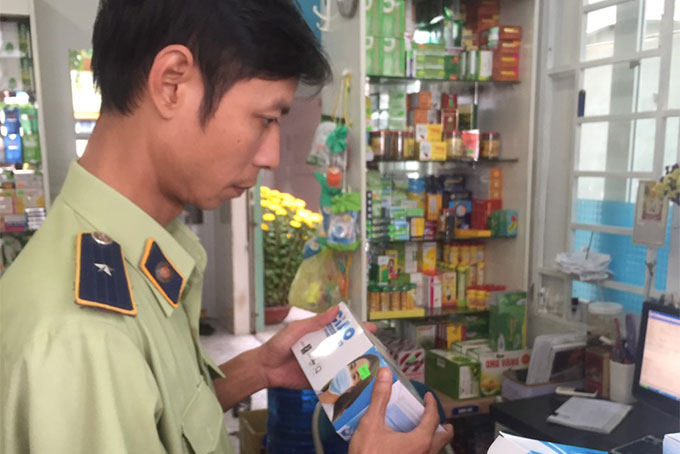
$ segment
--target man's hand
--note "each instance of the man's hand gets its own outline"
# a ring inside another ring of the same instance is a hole
[[[403,454],[414,454],[437,453],[453,438],[453,429],[451,425],[444,425],[445,433],[435,433],[439,420],[435,399],[429,392],[425,397],[425,413],[419,425],[412,431],[408,433],[396,433],[385,424],[385,411],[390,398],[392,383],[392,375],[389,369],[383,368],[379,373],[373,390],[371,402],[366,414],[362,419],[351,441],[349,450],[350,454],[396,453]]]

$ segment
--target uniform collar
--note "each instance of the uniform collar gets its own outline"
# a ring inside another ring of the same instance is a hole
[[[73,209],[92,225],[93,231],[101,231],[109,236],[120,245],[127,261],[131,266],[139,269],[147,241],[152,238],[180,274],[188,280],[195,268],[202,275],[206,266],[206,252],[193,232],[178,220],[173,220],[166,229],[130,200],[83,168],[78,162],[73,162],[59,196],[62,201]],[[158,290],[154,288],[157,298],[166,314],[170,315],[174,310],[164,299]]]

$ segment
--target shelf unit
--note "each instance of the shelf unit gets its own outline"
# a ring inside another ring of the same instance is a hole
[[[0,101],[10,100],[12,104],[17,105],[29,104],[36,109],[37,121],[37,135],[40,148],[40,163],[29,163],[31,165],[0,162],[0,170],[11,170],[16,173],[26,173],[26,169],[33,169],[41,176],[42,190],[44,200],[45,210],[49,209],[51,203],[47,159],[47,146],[45,138],[45,127],[40,76],[39,56],[37,47],[34,3],[27,0],[7,0],[0,3],[0,18],[4,22],[13,22],[27,26],[29,37],[28,48],[26,52],[17,51],[10,54],[0,54],[0,58],[11,59],[20,59],[22,66],[27,65],[30,69],[31,87],[21,87],[23,90],[8,90],[9,87],[0,86]],[[8,232],[0,231],[0,254],[2,254],[3,243],[8,247],[13,247],[8,240],[12,238],[18,239],[20,243],[24,243],[36,230],[27,230],[16,232]],[[0,276],[4,270],[3,262],[4,258],[0,256]],[[0,140],[5,140],[3,135]]]
[[[397,311],[389,311],[369,312],[369,320],[374,321],[404,319],[416,319],[448,317],[454,315],[465,315],[488,314],[488,310],[477,310],[465,308],[450,308],[444,307],[433,311],[422,308],[416,308],[411,310]]]
[[[472,96],[478,96],[479,122],[483,129],[500,132],[503,139],[503,154],[512,158],[492,163],[496,164],[515,163],[504,168],[504,206],[518,210],[520,222],[518,237],[512,241],[490,242],[487,246],[487,281],[505,285],[509,288],[527,288],[529,284],[529,244],[533,151],[533,128],[535,81],[535,55],[539,0],[501,0],[500,22],[506,24],[522,25],[523,29],[520,70],[520,83],[496,82],[450,81],[369,76],[366,71],[365,43],[366,39],[366,1],[360,1],[356,15],[351,18],[335,17],[326,25],[329,30],[322,32],[322,43],[330,57],[335,79],[322,93],[323,113],[329,114],[342,81],[340,75],[345,71],[351,75],[349,107],[348,146],[351,162],[346,177],[349,190],[366,194],[366,173],[369,167],[366,163],[366,82],[374,81],[391,85],[423,83],[448,84],[455,89],[473,90]],[[366,235],[366,212],[365,205],[360,218],[361,247],[355,253],[349,281],[350,304],[355,314],[365,320],[369,317],[367,305],[368,265],[367,261],[369,244]],[[470,166],[487,164],[462,162],[414,162],[377,163],[377,167],[386,166],[397,168],[412,165],[424,167]]]

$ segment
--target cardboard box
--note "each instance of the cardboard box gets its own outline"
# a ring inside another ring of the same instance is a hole
[[[416,124],[415,129],[415,138],[416,142],[438,142],[442,140],[442,133],[443,129],[441,124]]]
[[[489,228],[489,218],[494,212],[503,208],[501,200],[473,199],[472,204],[472,214],[471,227],[474,229],[484,230]]]
[[[266,450],[264,441],[267,431],[267,422],[268,412],[265,408],[260,410],[244,411],[239,414],[239,442],[241,454],[266,454]]]
[[[442,273],[442,306],[456,306],[457,281],[457,271],[446,271]]]
[[[519,67],[508,67],[506,68],[495,68],[493,74],[493,80],[498,81],[519,81]]]
[[[498,210],[493,212],[489,219],[489,227],[494,237],[516,237],[518,233],[518,211],[514,210]]]
[[[430,350],[426,352],[426,369],[425,373],[427,385],[441,392],[454,399],[464,399],[475,398],[479,396],[479,387],[480,367],[479,363],[467,357],[456,354],[452,352],[441,350]]]
[[[447,135],[451,135],[454,131],[458,130],[458,112],[455,110],[442,110],[441,113],[441,117],[442,129],[445,139]]]
[[[378,3],[377,18],[378,35],[388,37],[399,37],[403,38],[405,30],[405,0],[373,0],[373,3]]]
[[[393,357],[401,372],[410,380],[414,380],[425,384],[425,349],[414,344],[410,345],[404,345],[393,351]]]
[[[437,255],[437,243],[433,242],[425,242],[419,243],[418,262],[420,267],[419,272],[426,274],[431,274],[431,275],[436,273]]]
[[[483,348],[469,350],[468,357],[480,362],[480,393],[484,396],[501,395],[502,377],[504,372],[508,370],[528,369],[531,350],[521,350],[500,352],[494,351],[489,351]]]
[[[482,340],[488,342],[489,332],[489,319],[488,314],[467,314],[462,316],[461,321],[466,325],[466,340]]]
[[[413,273],[418,272],[418,243],[406,243],[404,246],[404,273]]]
[[[425,284],[422,273],[418,272],[419,273],[410,273],[410,283],[416,285],[416,307],[425,307],[425,289],[424,284]],[[434,339],[432,344],[434,346]]]
[[[436,343],[436,347],[443,350],[449,350],[452,344],[465,340],[465,325],[460,322],[443,322],[438,325]]]
[[[416,109],[408,111],[407,118],[409,125],[426,124],[435,124],[440,122],[441,114],[439,110],[431,109]]]
[[[455,343],[450,346],[451,351],[460,355],[467,356],[470,351],[477,349],[484,348],[490,351],[488,344],[488,339],[478,339],[476,340],[467,340]]]
[[[442,305],[442,288],[441,275],[430,275],[424,274],[424,288],[426,295],[426,302],[425,307],[430,310],[440,309]]]
[[[392,396],[386,410],[386,425],[396,432],[410,432],[419,424],[425,411],[422,400],[410,382],[403,374],[386,349],[377,338],[363,328],[344,303],[340,303],[337,317],[322,329],[305,335],[293,345],[291,349],[306,378],[317,395],[336,432],[346,441],[350,441],[369,404],[376,376],[381,367],[389,367],[393,373],[392,388]],[[440,426],[437,431],[444,431]]]
[[[425,349],[429,349],[434,348],[436,340],[436,324],[431,322],[418,322],[406,321],[404,327],[405,340],[414,345],[420,346]]]
[[[424,90],[420,91],[421,92],[413,93],[408,95],[408,106],[409,110],[420,109],[430,109],[432,106],[432,92]]]
[[[491,350],[509,351],[526,349],[526,328],[527,306],[527,294],[523,291],[509,291],[507,292],[492,292],[489,299],[490,323],[489,329],[490,343]]]

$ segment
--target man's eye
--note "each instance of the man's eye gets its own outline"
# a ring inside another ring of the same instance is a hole
[[[263,118],[263,123],[265,128],[268,127],[274,123],[276,123],[278,120],[274,118]]]

